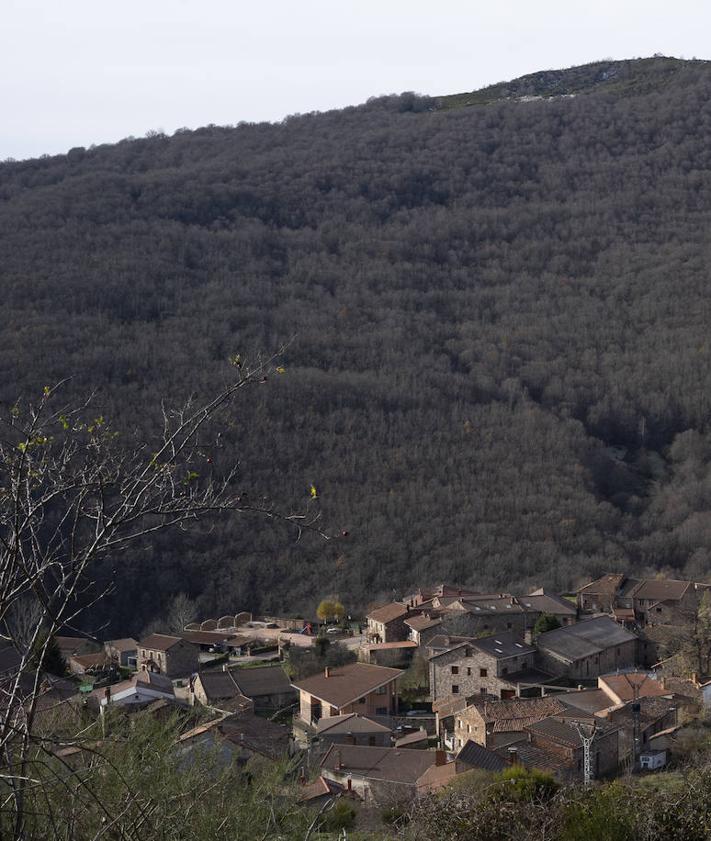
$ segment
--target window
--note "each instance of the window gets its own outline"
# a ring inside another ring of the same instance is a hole
[[[369,746],[375,746],[376,742],[376,740],[375,736],[372,736],[372,735],[368,737],[368,742]]]
[[[504,666],[500,673],[503,675],[507,675],[509,672],[508,666]]]
[[[471,725],[469,724],[467,724],[467,733],[471,733]]]
[[[471,676],[472,672],[471,668],[469,667],[467,667],[467,676]]]
[[[656,610],[657,613],[661,613],[662,612],[662,608],[661,607],[657,607]]]
[[[489,675],[489,670],[487,669],[479,669],[479,677],[488,677]]]
[[[376,694],[380,695],[388,693],[387,692],[387,686],[381,686],[376,689]]]
[[[455,684],[453,684],[451,690],[452,694],[459,694],[459,686]]]
[[[513,622],[507,622],[507,629],[511,630],[513,626],[512,623]]]
[[[361,697],[363,698],[358,699],[358,703],[361,704],[365,704],[366,700],[365,697]]]
[[[487,693],[487,691],[486,687],[481,687],[480,689],[480,693],[483,695]]]
[[[451,666],[451,672],[454,676],[455,675],[459,674],[459,668],[460,667],[452,665],[454,666]]]

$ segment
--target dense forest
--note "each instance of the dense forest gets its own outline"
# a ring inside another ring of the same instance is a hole
[[[341,536],[331,541],[295,535],[270,521],[225,516],[186,533],[167,534],[122,558],[109,611],[115,632],[138,632],[181,591],[197,599],[202,615],[243,610],[312,612],[321,596],[335,593],[353,612],[400,588],[443,579],[490,588],[569,587],[606,570],[664,571],[703,579],[711,573],[711,299],[708,293],[711,258],[711,63],[654,58],[543,73],[481,92],[437,99],[410,94],[383,96],[344,110],[293,116],[281,121],[160,134],[0,166],[0,399],[5,407],[65,377],[77,399],[95,390],[94,405],[127,435],[152,436],[160,422],[160,401],[175,404],[223,383],[231,354],[269,353],[287,341],[282,374],[248,393],[205,460],[218,473],[238,460],[244,489],[283,508],[319,506],[322,526]]]

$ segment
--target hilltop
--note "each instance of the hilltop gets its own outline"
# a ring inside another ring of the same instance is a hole
[[[528,100],[535,98],[569,97],[600,92],[630,96],[660,91],[668,85],[691,82],[711,69],[711,62],[704,60],[685,60],[661,56],[620,61],[605,60],[565,69],[539,71],[507,82],[497,83],[471,92],[447,95],[434,98],[439,108],[448,108],[487,104],[507,100]]]
[[[400,587],[445,579],[487,587],[523,588],[533,581],[562,590],[605,571],[655,571],[702,581],[711,571],[711,437],[711,307],[708,294],[711,212],[711,79],[708,63],[657,58],[538,73],[476,94],[485,107],[455,107],[473,94],[433,100],[411,94],[376,98],[360,106],[266,123],[179,131],[0,166],[0,399],[6,405],[68,375],[75,396],[98,388],[97,407],[117,428],[149,435],[160,423],[160,399],[173,403],[222,381],[229,355],[271,351],[289,339],[284,375],[252,392],[205,462],[221,472],[238,459],[245,490],[283,506],[319,505],[324,525],[349,537],[327,543],[306,539],[296,544],[273,524],[224,518],[209,531],[162,538],[120,563],[121,574],[109,608],[115,636],[136,632],[181,590],[200,600],[201,613],[311,611],[319,596],[335,593],[354,610]]]

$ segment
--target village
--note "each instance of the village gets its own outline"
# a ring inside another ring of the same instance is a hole
[[[335,798],[346,798],[355,811],[403,804],[442,788],[469,771],[500,772],[514,765],[549,773],[561,782],[589,784],[620,775],[659,772],[683,760],[711,705],[708,659],[711,653],[710,584],[661,578],[635,579],[611,573],[563,595],[540,589],[524,595],[488,593],[446,584],[408,594],[371,610],[358,622],[337,602],[324,600],[313,619],[252,616],[249,611],[188,624],[180,634],[151,633],[143,638],[97,641],[70,634],[54,638],[61,667],[41,676],[36,704],[44,732],[94,719],[109,729],[113,715],[183,716],[176,749],[186,755],[206,747],[219,749],[228,763],[288,761],[299,779],[302,805],[318,810]],[[18,655],[8,646],[0,654],[3,681],[13,681],[17,675]],[[57,741],[56,751],[65,761],[81,752]]]

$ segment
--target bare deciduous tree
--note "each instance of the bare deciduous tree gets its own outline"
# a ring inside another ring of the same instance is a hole
[[[16,665],[3,681],[0,708],[0,754],[2,758],[2,808],[5,816],[12,814],[12,836],[26,838],[27,796],[34,782],[33,765],[43,762],[47,747],[35,737],[34,725],[44,663],[53,636],[61,629],[80,629],[80,613],[107,595],[113,583],[100,584],[94,574],[98,561],[113,563],[122,551],[162,530],[183,525],[211,512],[229,511],[272,518],[302,529],[317,530],[318,513],[279,513],[267,502],[256,504],[236,490],[236,468],[220,476],[205,466],[202,448],[215,432],[213,425],[249,387],[265,381],[274,368],[274,357],[249,366],[234,356],[233,375],[212,399],[201,403],[191,400],[179,410],[163,410],[163,427],[155,443],[126,440],[102,416],[93,416],[91,399],[81,405],[60,405],[62,386],[46,387],[36,403],[14,405],[1,421],[0,442],[0,636],[7,650],[15,651]],[[114,820],[107,823],[116,835]]]

